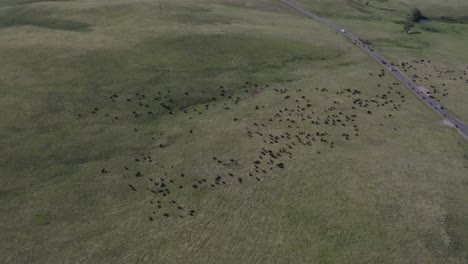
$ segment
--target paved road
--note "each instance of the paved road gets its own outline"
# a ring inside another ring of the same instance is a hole
[[[312,13],[298,5],[287,0],[278,0],[281,2],[297,10],[307,16],[323,23],[333,28],[349,39],[356,45],[373,58],[393,75],[427,105],[436,112],[452,123],[459,133],[463,135],[465,139],[468,139],[468,125],[459,120],[445,110],[445,108],[436,101],[429,97],[425,92],[421,91],[415,83],[404,74],[399,71],[387,60],[375,52],[373,48],[361,42],[360,39],[350,32],[328,20],[320,17],[316,14]]]

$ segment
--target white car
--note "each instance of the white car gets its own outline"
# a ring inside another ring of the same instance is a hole
[[[346,30],[345,29],[341,29],[342,34],[343,33],[346,33]]]
[[[390,71],[395,72],[395,68],[391,67],[389,67]]]

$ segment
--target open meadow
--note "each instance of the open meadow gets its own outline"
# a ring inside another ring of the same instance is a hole
[[[329,0],[297,0],[297,2],[322,16],[330,19],[368,41],[384,56],[394,62],[401,69],[405,68],[400,63],[410,64],[410,69],[406,72],[408,76],[413,77],[416,83],[428,90],[456,116],[466,122],[468,118],[468,104],[466,100],[468,96],[468,49],[466,45],[468,41],[468,2],[456,0],[439,1],[435,0]],[[423,23],[417,23],[414,29],[408,34],[403,32],[403,26],[412,8],[419,8],[427,20]]]
[[[194,1],[172,0],[7,0],[0,2],[0,178],[0,258],[2,263],[383,263],[468,263],[468,143],[367,55],[333,30],[301,15],[275,0],[210,0]],[[459,78],[466,67],[468,24],[431,21],[426,24],[441,32],[424,31],[422,24],[415,27],[422,34],[404,34],[397,22],[413,2],[430,17],[443,9],[456,18],[466,13],[468,6],[458,1],[370,1],[371,7],[353,1],[297,0],[302,5],[368,38],[381,53],[397,63],[409,62],[407,76],[417,75],[421,86],[431,90],[456,115],[468,122],[467,77]],[[444,68],[458,71],[440,73]]]

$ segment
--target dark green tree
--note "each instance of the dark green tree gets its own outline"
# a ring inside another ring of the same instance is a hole
[[[413,22],[418,22],[423,18],[425,17],[423,16],[421,11],[417,8],[414,8],[411,11],[410,15],[409,13],[409,20]]]

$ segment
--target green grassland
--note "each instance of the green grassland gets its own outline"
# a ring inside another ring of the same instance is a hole
[[[468,233],[468,143],[455,131],[390,76],[379,77],[380,67],[339,34],[320,24],[297,14],[276,1],[236,1],[129,0],[20,1],[11,0],[0,3],[0,105],[2,113],[0,117],[0,260],[7,263],[467,263]],[[360,23],[367,27],[375,15],[356,10],[352,2],[317,1],[322,7],[344,15],[336,19],[359,33]],[[450,94],[440,98],[459,115],[463,113],[461,88],[450,87]],[[408,60],[409,49],[398,46],[388,47],[375,43],[377,48],[393,59]],[[434,55],[432,65],[461,65],[463,60]],[[428,52],[440,49],[432,43],[413,57],[429,58]],[[442,33],[457,45],[462,46],[464,35]],[[382,40],[396,34],[400,25],[381,22],[396,31],[383,32]],[[410,46],[430,33],[411,36]],[[374,41],[378,30],[362,29]],[[393,1],[387,8],[401,8],[403,4]],[[384,9],[387,2],[372,2]],[[418,64],[419,72],[428,67]]]
[[[370,41],[378,52],[398,65],[402,62],[410,62],[414,60],[429,60],[432,64],[430,68],[414,63],[414,73],[420,76],[428,76],[433,74],[434,78],[423,79],[420,84],[431,90],[431,84],[440,90],[447,89],[448,95],[441,100],[453,114],[464,120],[468,115],[468,105],[464,99],[468,97],[468,91],[467,87],[468,79],[466,72],[468,68],[468,52],[465,47],[468,42],[468,23],[466,14],[468,13],[468,2],[454,0],[442,1],[421,1],[417,0],[407,1],[392,0],[382,1],[349,0],[345,1],[338,0],[324,1],[317,1],[299,0],[297,1],[317,13],[333,20],[362,38]],[[403,24],[411,10],[417,6],[429,20],[423,23],[417,24],[411,35],[403,32]],[[437,72],[432,67],[456,72],[435,77]],[[457,78],[456,82],[451,78]],[[446,84],[445,88],[441,84]]]

